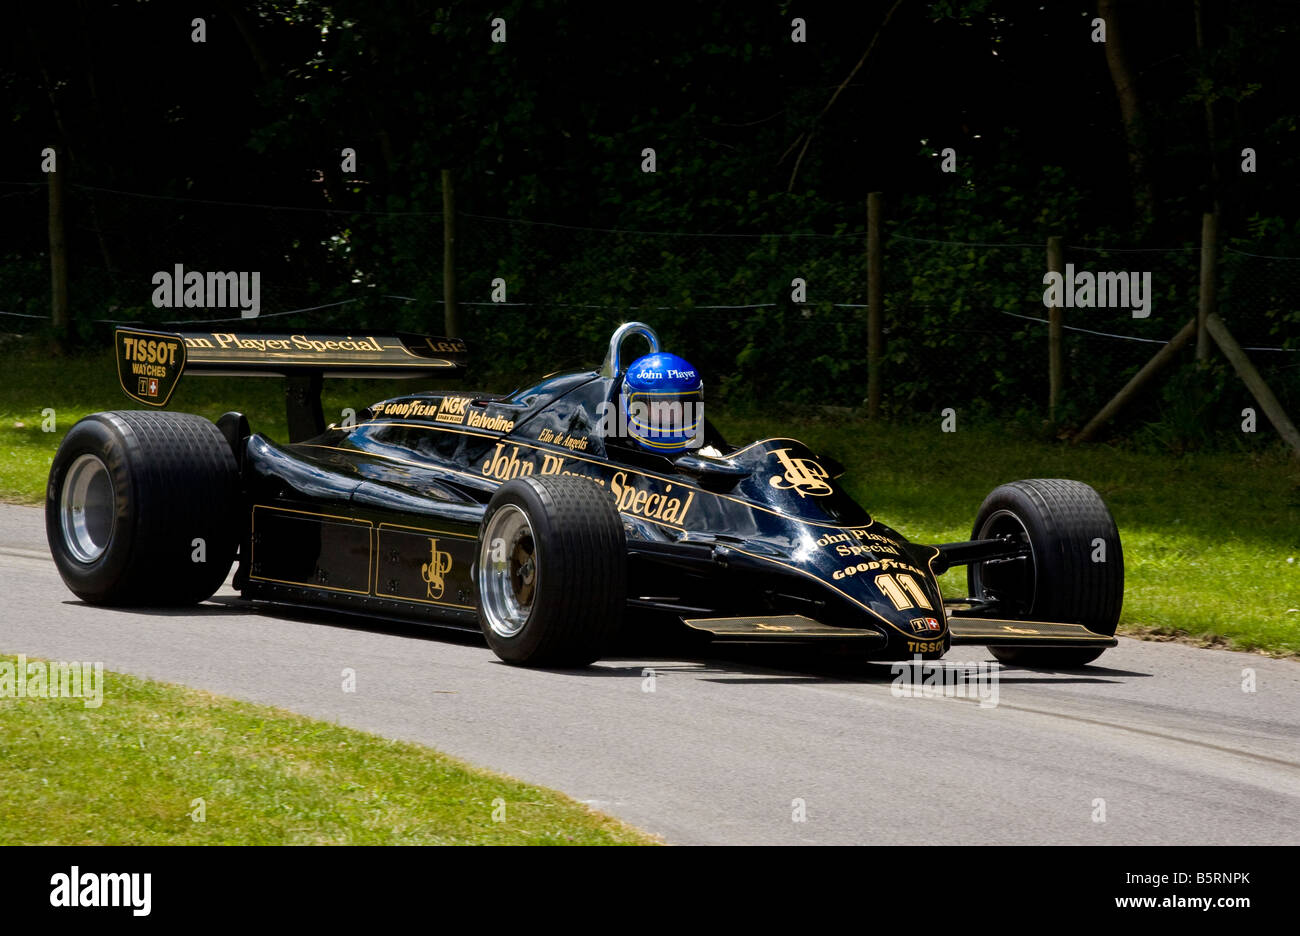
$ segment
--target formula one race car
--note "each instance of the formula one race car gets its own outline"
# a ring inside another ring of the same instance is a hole
[[[47,535],[66,585],[87,603],[178,606],[208,599],[238,559],[233,585],[246,599],[479,629],[501,660],[533,666],[579,666],[600,658],[629,614],[683,624],[718,641],[847,643],[866,660],[936,659],[955,644],[984,644],[1004,663],[1062,668],[1085,665],[1111,646],[1123,596],[1123,558],[1116,524],[1095,490],[1074,480],[1026,480],[1000,486],[980,506],[969,542],[919,545],[870,517],[837,483],[843,467],[791,438],[731,446],[702,418],[697,448],[661,453],[630,443],[620,419],[608,419],[628,378],[621,351],[625,340],[637,336],[659,351],[656,333],[641,323],[619,327],[600,370],[551,376],[515,393],[423,392],[375,403],[344,425],[325,425],[319,400],[323,376],[457,376],[466,366],[465,344],[445,338],[157,332],[123,327],[115,334],[119,375],[127,395],[148,407],[164,407],[183,372],[285,377],[290,442],[280,445],[252,431],[242,413],[229,412],[216,421],[158,409],[94,413],[72,427],[53,461],[46,498]],[[944,601],[935,577],[960,564],[967,567],[969,598]]]

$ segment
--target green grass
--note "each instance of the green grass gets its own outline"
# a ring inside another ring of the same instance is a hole
[[[1300,576],[1300,466],[1281,453],[1159,455],[1102,445],[1076,448],[992,429],[940,433],[937,418],[928,426],[870,426],[846,416],[809,420],[780,415],[726,418],[715,409],[709,414],[733,440],[792,434],[847,464],[847,488],[878,518],[916,541],[946,542],[966,538],[981,500],[997,484],[1028,477],[1070,477],[1092,484],[1108,502],[1120,528],[1126,563],[1126,594],[1121,630],[1132,635],[1174,636],[1233,648],[1300,655]],[[41,501],[49,463],[63,433],[84,413],[133,406],[118,387],[112,356],[106,353],[59,362],[25,350],[10,354],[0,409],[0,499],[31,504]],[[280,440],[286,437],[280,381],[184,377],[168,407],[212,417],[236,406],[249,415],[253,428]],[[327,381],[324,404],[327,419],[338,419],[343,406],[356,408],[415,387],[401,382]],[[965,574],[959,569],[942,579],[946,594],[959,595]],[[41,432],[41,409],[54,407],[59,422],[56,433]]]
[[[655,844],[651,837],[558,794],[467,765],[430,749],[203,692],[107,672],[102,706],[87,709],[81,699],[0,699],[0,844]],[[504,801],[503,821],[494,821],[495,801]],[[204,821],[194,820],[201,797]]]

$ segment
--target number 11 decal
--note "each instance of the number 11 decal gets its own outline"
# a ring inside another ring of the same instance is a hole
[[[906,573],[882,574],[875,577],[876,586],[891,600],[897,610],[905,610],[914,606],[932,611],[933,607],[921,587],[911,575]]]

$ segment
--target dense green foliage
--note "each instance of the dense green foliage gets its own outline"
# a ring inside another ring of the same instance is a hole
[[[82,340],[102,342],[95,320],[173,321],[217,315],[151,307],[151,273],[183,262],[189,269],[261,271],[264,313],[313,310],[264,322],[264,327],[441,330],[442,169],[456,179],[458,299],[463,329],[491,373],[509,375],[598,359],[611,323],[633,316],[649,321],[708,375],[712,393],[856,406],[865,394],[865,196],[886,194],[886,409],[893,414],[929,414],[947,406],[1004,422],[1044,417],[1047,343],[1041,319],[1045,237],[1061,234],[1080,268],[1151,271],[1156,295],[1150,319],[1132,319],[1125,310],[1071,310],[1069,326],[1164,341],[1194,312],[1201,213],[1218,206],[1226,253],[1220,268],[1222,312],[1247,346],[1295,346],[1300,313],[1300,262],[1248,256],[1300,256],[1296,178],[1296,11],[1291,3],[1106,4],[1112,43],[1123,52],[1128,77],[1115,73],[1093,31],[1094,6],[1015,0],[880,0],[858,4],[739,3],[626,5],[520,0],[492,6],[468,0],[423,7],[396,0],[259,0],[206,13],[204,43],[166,2],[26,5],[16,11],[0,70],[15,144],[0,150],[0,195],[10,221],[0,231],[0,312],[48,315],[45,199],[37,155],[45,145],[63,146],[74,314]],[[1079,425],[1155,350],[1154,344],[1070,333],[1063,424]],[[1173,401],[1154,393],[1127,418],[1129,429],[1160,422],[1175,449],[1221,437],[1248,402],[1235,382],[1196,376],[1201,414],[1214,430],[1198,439]],[[1300,372],[1287,352],[1257,352],[1259,363],[1289,408],[1300,408]],[[490,303],[496,277],[505,283],[507,304]],[[1244,147],[1257,152],[1257,171],[1242,172]],[[356,150],[356,172],[343,172],[343,148]],[[792,301],[793,279],[807,282],[806,301]],[[942,152],[952,147],[955,172],[941,172]],[[644,149],[655,149],[655,172],[643,172]],[[806,42],[793,41],[795,17],[804,20]]]

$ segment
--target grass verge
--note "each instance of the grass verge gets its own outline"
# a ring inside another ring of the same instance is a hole
[[[102,706],[88,709],[82,699],[0,699],[0,844],[284,845],[289,844],[656,844],[653,838],[559,794],[478,769],[430,749],[203,692],[106,672]]]

